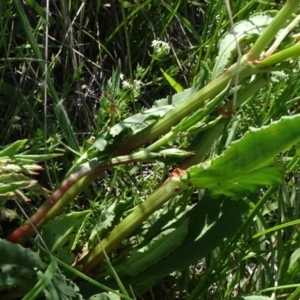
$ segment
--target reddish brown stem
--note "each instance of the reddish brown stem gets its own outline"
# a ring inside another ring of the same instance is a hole
[[[27,236],[32,231],[33,227],[39,227],[46,223],[50,219],[54,218],[65,207],[94,180],[98,177],[106,170],[114,166],[115,166],[127,163],[152,159],[160,155],[159,154],[143,152],[139,152],[128,156],[122,156],[104,161],[100,161],[96,159],[92,160],[73,173],[65,180],[63,182],[60,188],[55,191],[50,200],[46,200],[33,216],[31,217],[30,221],[25,222],[22,226],[17,229],[8,236],[7,240],[15,243],[19,242]]]
[[[64,181],[63,182],[60,188],[54,192],[52,196],[50,201],[46,200],[42,205],[31,218],[30,221],[32,222],[26,222],[20,227],[9,235],[6,240],[16,243],[18,242],[32,231],[33,227],[33,226],[37,226],[48,212],[53,207],[66,191],[67,191],[74,185],[76,181],[69,178]]]

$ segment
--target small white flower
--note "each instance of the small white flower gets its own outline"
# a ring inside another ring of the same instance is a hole
[[[88,144],[92,145],[94,143],[95,139],[94,135],[93,137],[92,135],[87,141]]]
[[[131,85],[128,81],[124,80],[123,82],[122,80],[122,86],[125,88],[132,88],[132,83]]]
[[[132,90],[139,91],[143,84],[144,83],[140,80],[133,80],[133,83],[131,83],[128,81],[124,79],[124,74],[121,79],[122,79],[122,86],[124,89],[128,89]]]
[[[165,42],[157,40],[153,40],[151,44],[151,45],[154,49],[154,54],[159,55],[157,56],[162,56],[168,54],[170,50],[171,49],[169,44]]]
[[[137,90],[141,90],[139,89],[141,88],[143,84],[141,80],[134,80],[134,85]]]

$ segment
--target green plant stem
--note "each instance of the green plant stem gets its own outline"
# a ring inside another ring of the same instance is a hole
[[[236,103],[232,103],[232,101],[231,101],[227,103],[223,106],[224,113],[228,110],[235,110],[245,103],[249,98],[253,96],[263,87],[269,83],[268,78],[267,80],[266,76],[261,75],[257,75],[255,79],[252,81],[244,88],[239,91],[238,92]]]
[[[128,20],[125,13],[124,5],[123,0],[120,0],[120,5],[121,9],[122,17],[124,24],[124,31],[126,43],[127,52],[128,64],[130,79],[130,83],[134,82],[133,81],[132,63],[131,58],[130,41],[128,31],[128,27],[127,22]]]
[[[300,43],[297,44],[293,46],[276,53],[267,58],[266,58],[261,61],[257,63],[257,67],[266,68],[282,62],[283,61],[289,58],[296,57],[298,57],[300,54]]]
[[[251,69],[247,63],[247,61],[252,61],[258,58],[259,56],[266,48],[278,32],[286,23],[286,21],[297,8],[300,1],[287,1],[283,8],[279,12],[255,43],[251,50],[242,58],[241,62],[237,63],[232,66],[225,72],[221,75],[181,104],[176,107],[163,118],[151,126],[130,137],[119,146],[115,152],[117,155],[129,153],[133,150],[160,137],[162,135],[168,132],[171,128],[182,120],[182,119],[203,106],[205,100],[214,98],[219,93],[223,90],[230,80],[234,78],[239,72],[239,79],[241,80],[246,77],[255,74],[255,68]]]
[[[246,56],[248,61],[252,61],[258,59],[262,52],[265,50],[275,37],[279,30],[285,26],[287,21],[290,17],[297,9],[299,5],[300,1],[298,0],[287,0],[282,8],[267,27],[259,37],[251,49]]]
[[[298,300],[300,295],[300,288],[297,283],[298,288],[297,286],[297,288],[293,293],[287,300]]]
[[[220,103],[222,101],[228,96],[229,92],[229,85],[227,88],[218,95],[212,100],[207,103],[204,107],[190,116],[184,119],[175,127],[168,133],[157,141],[145,149],[149,151],[154,151],[158,149],[169,142],[173,137],[181,133],[183,133],[191,127],[200,121],[211,113]]]
[[[175,196],[181,193],[185,190],[189,188],[189,186],[180,180],[180,171],[177,173],[173,171],[172,177],[166,180],[164,184],[151,194],[144,202],[139,205],[122,221],[118,225],[109,235],[107,238],[103,240],[79,263],[83,265],[82,273],[88,274],[100,261],[104,259],[104,252],[109,253],[114,249],[126,238],[132,233],[154,212],[170,199]]]
[[[49,220],[55,217],[61,211],[80,193],[92,182],[98,177],[106,170],[119,165],[131,163],[135,162],[148,161],[152,161],[158,158],[163,158],[167,156],[166,152],[162,153],[151,153],[143,150],[128,156],[123,156],[115,158],[101,162],[96,161],[94,165],[89,164],[90,166],[81,174],[75,174],[76,184],[72,187],[64,194],[59,198],[54,195],[52,197],[56,204],[50,209],[37,226],[40,227]],[[78,175],[80,179],[78,181]],[[57,192],[60,193],[59,189]],[[72,181],[72,175],[71,178]],[[64,191],[64,189],[61,190]]]
[[[153,160],[159,158],[163,158],[168,155],[166,152],[160,153],[153,153],[143,150],[131,155],[117,157],[104,161],[100,161],[96,158],[89,162],[82,165],[78,170],[71,174],[53,194],[50,201],[46,200],[43,204],[30,219],[30,222],[26,222],[9,235],[7,239],[12,242],[18,242],[25,238],[32,230],[32,224],[38,228],[57,215],[80,193],[92,182],[106,170],[115,166],[133,162]]]
[[[53,201],[46,200],[39,208],[31,217],[29,223],[28,221],[23,224],[9,235],[6,239],[15,243],[19,242],[23,242],[32,231],[34,226],[38,229],[48,221],[54,217],[81,192],[94,180],[98,177],[98,174],[91,174],[77,181],[76,183],[70,180],[63,182],[62,186],[57,190],[54,193],[52,197]]]
[[[184,160],[180,167],[182,169],[186,169],[193,165],[200,163],[205,157],[210,150],[217,139],[219,138],[223,131],[224,125],[226,121],[224,119],[220,121],[210,129],[205,132],[199,139],[194,139],[197,144],[193,145],[193,149],[198,149],[194,155]],[[263,76],[258,75],[250,84],[246,86],[247,87],[238,93],[235,110],[243,104],[261,88],[267,84],[268,80]],[[232,109],[233,103],[231,101],[226,104],[222,108],[224,111]]]
[[[239,71],[236,64],[233,65],[225,72],[206,86],[170,111],[162,118],[152,125],[140,131],[136,134],[127,138],[124,142],[119,145],[114,154],[117,155],[123,155],[129,153],[143,145],[155,140],[164,134],[170,131],[172,127],[177,124],[183,119],[203,106],[206,100],[212,99],[218,95],[235,76],[238,71],[240,80],[245,78],[258,72],[260,72],[246,63],[240,65]]]

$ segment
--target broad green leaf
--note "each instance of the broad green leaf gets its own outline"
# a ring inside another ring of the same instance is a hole
[[[207,195],[202,200],[195,205],[187,213],[182,215],[182,219],[177,220],[177,224],[181,224],[184,220],[188,222],[188,234],[177,248],[172,251],[168,256],[163,258],[155,264],[146,269],[133,278],[122,277],[122,280],[126,280],[130,283],[142,290],[146,290],[154,284],[159,279],[167,275],[176,270],[183,270],[202,258],[224,242],[224,239],[230,239],[243,222],[242,215],[248,211],[248,206],[242,201],[236,201],[223,197],[216,200]],[[172,223],[172,228],[177,225]]]
[[[183,91],[174,95],[169,96],[163,99],[158,100],[154,103],[152,108],[139,113],[122,121],[115,125],[104,135],[94,142],[94,143],[89,149],[78,161],[68,173],[69,174],[88,158],[90,159],[96,156],[99,157],[99,154],[104,155],[110,155],[112,151],[114,151],[116,145],[127,137],[147,127],[151,126],[155,123],[167,113],[172,110],[175,106],[180,104],[194,93],[197,92],[198,85]]]
[[[73,253],[71,251],[73,244],[81,230],[81,226],[84,222],[86,218],[90,213],[90,211],[83,211],[81,212],[74,212],[67,214],[63,214],[52,220],[47,223],[43,228],[42,235],[44,242],[52,253],[61,260],[67,263],[71,264],[75,258]]]
[[[11,243],[5,240],[0,239],[0,247],[1,251],[0,260],[0,298],[3,299],[21,298],[34,286],[37,281],[37,277],[36,274],[38,270],[44,270],[44,266],[38,255],[29,249],[25,248],[20,245]]]
[[[61,274],[56,273],[45,289],[44,292],[47,300],[71,300],[69,299],[76,300],[83,300],[82,296],[79,293],[79,289],[75,283],[68,279],[67,279]]]
[[[115,216],[115,210],[117,202],[112,203],[114,204],[108,206],[107,208],[103,210],[100,217],[97,217],[97,222],[95,226],[92,230],[89,239],[89,243],[92,245],[95,240],[99,238],[98,237],[102,235],[103,232],[109,228],[112,224],[114,220]]]
[[[285,172],[285,169],[283,165],[275,164],[271,165],[269,166],[243,174],[242,172],[234,177],[222,178],[218,177],[214,178],[206,178],[202,180],[197,173],[197,180],[196,178],[190,181],[194,185],[198,187],[211,189],[211,195],[218,195],[223,194],[230,197],[238,198],[243,196],[249,192],[254,191],[260,187],[266,185],[278,184],[281,183]]]
[[[289,117],[283,117],[282,119],[262,128],[250,128],[248,132],[240,140],[233,142],[231,146],[221,155],[211,160],[192,167],[187,170],[187,175],[182,176],[182,179],[199,188],[210,188],[214,195],[223,194],[230,196],[239,195],[242,193],[252,191],[264,185],[270,185],[280,183],[284,174],[284,167],[273,160],[281,152],[289,149],[300,140],[300,114]]]
[[[165,105],[167,106],[155,107],[151,108],[126,119],[117,124],[111,128],[109,132],[111,136],[115,136],[125,129],[131,129],[132,133],[140,130],[150,125],[162,117],[169,111],[173,108],[173,105]]]
[[[161,69],[161,71],[163,74],[165,78],[169,83],[174,90],[178,93],[183,91],[185,89],[177,82],[168,74]]]
[[[183,91],[179,93],[174,94],[162,99],[156,100],[153,105],[153,107],[160,107],[168,105],[171,105],[176,106],[183,102],[185,100],[189,98],[192,94],[196,93],[198,89],[198,85],[193,86],[193,87],[186,89]]]
[[[134,276],[138,274],[147,268],[157,263],[166,257],[178,247],[182,242],[187,235],[188,231],[188,224],[189,220],[185,219],[179,227],[175,227],[167,229],[162,232],[149,243],[145,246],[139,249],[134,250],[131,254],[129,259],[125,263],[126,274]]]
[[[154,107],[137,114],[122,121],[112,127],[109,132],[94,142],[94,143],[88,151],[89,155],[85,155],[79,160],[81,164],[87,157],[90,159],[96,156],[99,157],[100,152],[103,156],[107,153],[109,156],[114,149],[116,145],[127,137],[147,127],[152,125],[156,122],[174,107],[173,105],[167,105],[160,107]],[[78,167],[80,164],[76,163]],[[74,170],[74,166],[72,169]]]
[[[260,35],[264,29],[268,26],[273,19],[277,12],[275,11],[267,11],[254,14],[247,20],[242,21],[234,25],[234,29],[235,35],[232,32],[224,34],[219,43],[219,54],[212,73],[212,79],[214,79],[224,72],[227,67],[231,64],[235,54],[236,54],[237,50],[236,42],[238,42],[241,48],[243,48],[243,44],[245,46],[250,43],[250,40]]]

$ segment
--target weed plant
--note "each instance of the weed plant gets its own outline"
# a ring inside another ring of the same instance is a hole
[[[18,171],[8,170],[13,182],[27,182],[18,186],[20,194],[1,192],[1,228],[3,240],[38,209],[43,202],[41,194],[48,196],[59,187],[74,166],[110,129],[123,120],[151,108],[155,101],[185,90],[192,86],[205,87],[213,78],[213,70],[219,54],[219,40],[233,26],[255,14],[281,9],[286,1],[192,1],[184,0],[160,1],[156,0],[134,1],[35,1],[5,0],[0,2],[0,138],[2,149],[18,140],[28,139],[16,150],[22,149],[21,157],[13,155],[12,160],[17,164],[26,162],[28,152],[40,155],[41,159],[30,158],[30,164],[47,159],[38,175],[34,172],[17,178]],[[188,161],[171,157],[143,162],[132,160],[127,164],[104,169],[100,176],[92,174],[93,184],[83,184],[82,193],[62,209],[58,221],[53,220],[38,235],[22,241],[22,246],[35,252],[43,258],[47,271],[37,273],[38,281],[45,290],[44,295],[36,284],[29,283],[29,288],[15,293],[4,284],[4,279],[0,277],[0,294],[3,299],[34,299],[40,297],[50,299],[222,299],[299,299],[299,240],[300,200],[298,148],[282,149],[276,160],[287,168],[282,184],[265,185],[240,198],[230,210],[237,209],[226,226],[233,226],[233,232],[219,242],[217,231],[209,238],[218,242],[207,251],[197,260],[182,268],[174,269],[162,277],[152,278],[157,269],[150,267],[161,263],[157,260],[149,263],[149,274],[144,270],[132,271],[138,279],[127,281],[126,268],[130,266],[130,253],[142,251],[166,229],[172,230],[172,222],[178,224],[178,235],[172,238],[177,248],[181,242],[181,234],[190,222],[180,218],[196,203],[211,206],[212,218],[214,209],[220,209],[216,201],[205,204],[207,190],[192,188],[175,195],[120,243],[115,251],[104,251],[105,259],[95,273],[80,266],[72,267],[104,238],[141,203],[160,187],[176,168],[191,165]],[[217,157],[233,142],[243,137],[250,127],[259,128],[278,120],[283,116],[299,115],[299,59],[292,59],[267,75],[268,84],[259,88],[242,106],[236,105],[231,94],[222,102],[231,104],[220,130],[216,133],[212,130],[206,134],[216,137],[198,162]],[[65,233],[72,246],[60,245],[61,255],[47,248],[47,230],[69,215],[72,220],[74,213],[78,213],[77,236],[73,239],[74,232]],[[193,149],[194,145],[205,140],[205,134],[176,135],[162,148]],[[205,218],[199,210],[192,223],[196,228]],[[299,36],[291,36],[277,48],[279,52]],[[128,154],[116,145],[112,145],[111,153]],[[160,255],[159,248],[146,254],[155,257]],[[243,55],[254,41],[246,41]],[[221,112],[215,109],[212,114],[216,119]],[[152,150],[151,139],[145,147]],[[247,79],[245,86],[251,83],[252,79]],[[151,118],[142,121],[151,124]],[[293,33],[300,31],[296,25]],[[184,255],[190,256],[188,248]],[[239,57],[236,52],[233,62]],[[73,261],[68,256],[72,251]]]

